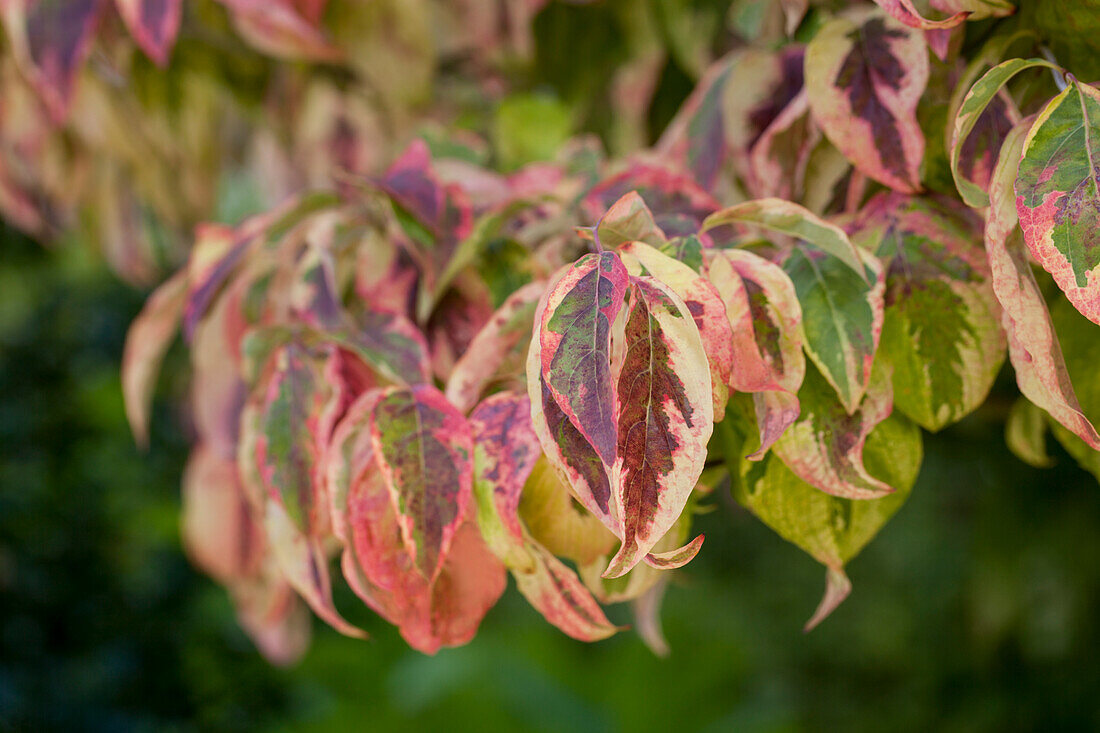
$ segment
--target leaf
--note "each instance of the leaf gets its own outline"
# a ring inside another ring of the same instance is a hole
[[[12,53],[22,73],[39,96],[54,123],[60,125],[67,117],[78,72],[90,53],[97,26],[102,15],[105,0],[3,0],[0,4],[0,15],[7,29]]]
[[[782,267],[794,284],[803,315],[803,328],[806,352],[838,394],[845,409],[850,413],[855,411],[866,389],[883,325],[885,279],[881,264],[867,253],[860,254],[866,269],[862,278],[837,258],[795,246]]]
[[[911,0],[874,0],[878,5],[893,17],[908,26],[924,30],[937,29],[948,29],[956,26],[965,21],[970,14],[966,11],[957,12],[949,17],[941,20],[927,19]]]
[[[342,568],[349,585],[370,607],[399,628],[410,645],[430,655],[445,645],[451,646],[465,643],[473,637],[482,618],[503,592],[505,583],[503,567],[483,543],[476,527],[463,511],[434,581],[426,578],[408,547],[384,469],[384,456],[377,449],[375,417],[383,399],[396,390],[366,392],[353,403],[335,430],[326,461],[326,474],[332,504],[334,532],[344,545]]]
[[[807,628],[819,622],[846,596],[842,573],[844,565],[857,555],[907,499],[918,473],[922,455],[921,433],[917,426],[901,416],[891,416],[876,426],[867,437],[864,458],[870,475],[877,482],[896,487],[896,491],[880,499],[854,500],[830,496],[799,479],[773,451],[758,463],[740,459],[738,479],[733,482],[733,496],[782,537],[801,548],[830,570],[825,597]]]
[[[599,241],[604,248],[613,249],[630,242],[643,242],[654,247],[659,247],[665,244],[667,240],[664,234],[656,224],[652,213],[638,193],[632,191],[625,195],[611,206],[597,224],[595,231]]]
[[[551,396],[572,424],[593,447],[606,467],[610,468],[615,458],[616,425],[615,418],[615,389],[610,368],[611,326],[622,307],[627,285],[626,269],[616,253],[583,256],[549,291],[539,333],[542,378]]]
[[[464,353],[455,364],[446,385],[445,396],[461,412],[466,412],[474,406],[492,379],[500,373],[512,355],[519,351],[526,352],[529,345],[534,315],[539,300],[546,289],[545,283],[538,282],[525,285],[510,296],[472,340]]]
[[[166,66],[179,31],[182,14],[183,0],[115,0],[115,4],[130,33],[141,48],[158,66]]]
[[[520,519],[519,507],[524,486],[541,455],[540,445],[532,426],[530,404],[526,396],[505,392],[488,397],[471,414],[470,421],[475,437],[475,494],[477,499],[479,526],[490,548],[511,570],[520,591],[547,620],[572,637],[586,641],[598,640],[614,634],[618,629],[608,621],[597,603],[573,572],[530,535]]]
[[[586,510],[571,495],[569,485],[562,480],[544,455],[535,465],[523,489],[519,509],[521,520],[534,540],[553,554],[570,560],[580,566],[602,561],[597,575],[606,568],[606,558],[616,546],[617,539],[596,516]]]
[[[869,177],[899,191],[915,192],[921,189],[919,170],[924,151],[924,137],[916,117],[916,108],[928,81],[929,65],[925,42],[920,32],[880,13],[867,13],[857,22],[847,18],[834,19],[821,28],[807,47],[805,61],[806,88],[812,114],[826,136],[858,169]]]
[[[323,62],[333,62],[341,60],[344,55],[340,49],[332,45],[318,26],[319,18],[315,12],[302,13],[292,0],[218,0],[230,10],[236,29],[245,40],[261,51],[278,57]]]
[[[811,154],[821,137],[821,133],[813,122],[809,113],[808,98],[804,89],[789,102],[763,132],[750,151],[747,187],[754,196],[763,197],[795,198],[801,196],[803,184]]]
[[[736,74],[738,57],[731,55],[714,64],[699,82],[672,122],[668,126],[657,146],[662,155],[675,161],[684,169],[690,172],[694,180],[703,188],[713,189],[720,172],[728,147],[724,121],[725,116],[724,103],[730,81]]]
[[[972,208],[983,208],[990,205],[989,195],[980,185],[963,175],[961,171],[961,160],[964,147],[972,132],[985,115],[987,108],[997,100],[1003,87],[1017,74],[1030,68],[1043,67],[1058,71],[1059,67],[1042,59],[1024,59],[1014,58],[994,66],[975,83],[964,99],[955,116],[951,140],[951,167],[956,186],[963,201]]]
[[[440,392],[429,384],[408,388],[392,387],[385,390],[373,412],[372,438],[380,469],[393,501],[405,546],[420,573],[429,581],[435,580],[449,551],[454,535],[463,519],[472,489],[472,438],[469,425]]]
[[[732,366],[729,384],[735,391],[753,393],[761,436],[760,448],[753,458],[763,455],[798,416],[800,408],[796,394],[805,375],[805,358],[803,353],[802,312],[793,283],[780,267],[746,250],[726,249],[708,253],[706,275],[717,287],[732,329]]]
[[[892,413],[892,392],[888,370],[875,369],[866,395],[857,411],[849,413],[835,400],[832,392],[818,371],[811,368],[798,395],[801,407],[801,415],[774,445],[774,451],[800,479],[829,494],[847,499],[876,499],[892,492],[897,488],[876,478],[867,471],[863,456],[865,440],[874,428]]]
[[[188,283],[186,270],[180,270],[154,292],[131,325],[127,335],[122,358],[121,377],[126,414],[136,442],[142,447],[148,446],[149,420],[152,399],[161,363],[178,330],[183,311]]]
[[[631,278],[625,333],[625,348],[617,389],[618,439],[614,481],[615,503],[621,512],[622,546],[604,574],[611,579],[626,573],[645,556],[678,519],[702,470],[713,419],[710,379],[702,365],[707,364],[702,342],[687,306],[665,285],[650,277]]]
[[[584,207],[591,220],[598,221],[611,206],[629,192],[636,191],[654,216],[655,223],[668,238],[696,234],[703,219],[720,207],[717,201],[691,177],[662,167],[641,163],[632,165],[622,172],[602,181],[592,188],[584,198]]]
[[[857,275],[866,279],[860,256],[842,229],[821,219],[808,210],[794,203],[774,198],[767,198],[742,203],[721,210],[707,217],[702,226],[703,232],[724,225],[738,223],[754,224],[778,233],[798,238],[849,266]]]
[[[994,291],[1004,310],[1002,322],[1008,338],[1009,354],[1021,392],[1031,401],[1048,412],[1055,420],[1093,447],[1100,447],[1100,435],[1082,411],[1067,371],[1065,361],[1044,300],[1017,231],[1017,202],[1012,189],[1030,120],[1024,120],[1010,132],[1001,150],[990,189],[990,206],[985,229],[985,245],[990,264]]]
[[[1095,377],[1096,364],[1100,358],[1100,341],[1097,337],[1095,325],[1086,319],[1065,300],[1058,298],[1051,304],[1051,315],[1065,358],[1068,375],[1079,388],[1078,393],[1083,413],[1094,418],[1100,415],[1100,388]],[[1074,457],[1082,468],[1090,472],[1100,481],[1100,448],[1094,443],[1090,445],[1062,425],[1052,424],[1052,432],[1069,454]]]
[[[733,364],[732,344],[734,337],[722,298],[713,284],[690,267],[640,241],[632,241],[619,248],[629,272],[636,276],[645,272],[666,285],[683,300],[692,316],[701,337],[710,371],[714,414],[719,417],[724,414]]]
[[[879,354],[893,367],[894,406],[927,430],[935,431],[964,417],[983,403],[1004,360],[1006,341],[1000,326],[1000,308],[992,288],[989,265],[979,245],[981,224],[969,211],[947,199],[914,197],[883,193],[868,202],[849,228],[852,239],[874,253],[884,264],[886,273],[885,318]]]
[[[1025,140],[1015,185],[1017,211],[1027,247],[1037,262],[1050,273],[1071,303],[1092,322],[1100,323],[1100,181],[1100,92],[1070,77],[1065,89],[1049,103],[1036,119]]]
[[[1042,409],[1031,402],[1025,397],[1020,397],[1014,402],[1007,419],[1005,433],[1006,444],[1015,456],[1029,465],[1039,468],[1048,468],[1055,465],[1046,448],[1047,419]]]

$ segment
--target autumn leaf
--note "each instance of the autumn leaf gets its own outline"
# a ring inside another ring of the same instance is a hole
[[[919,167],[923,157],[925,140],[916,117],[916,108],[928,80],[929,66],[926,46],[921,33],[877,11],[854,19],[846,17],[834,19],[821,28],[807,47],[805,61],[806,87],[813,116],[831,142],[865,175],[903,193],[921,190]]]
[[[136,42],[149,57],[161,67],[166,66],[179,31],[182,15],[183,0],[114,0],[119,13]]]

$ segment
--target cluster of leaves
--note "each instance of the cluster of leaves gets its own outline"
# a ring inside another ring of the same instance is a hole
[[[274,118],[291,145],[264,159],[283,201],[237,225],[202,224],[183,267],[154,293],[127,339],[123,378],[130,421],[141,442],[159,362],[180,327],[192,359],[195,447],[184,480],[184,541],[193,560],[230,589],[243,625],[270,659],[290,662],[308,643],[308,608],[347,635],[361,635],[332,602],[332,558],[352,590],[422,652],[468,642],[511,576],[530,603],[562,632],[590,642],[617,632],[600,604],[632,601],[643,639],[661,650],[659,607],[669,576],[703,549],[690,524],[718,486],[826,567],[826,591],[807,628],[823,620],[852,590],[844,568],[906,500],[922,461],[921,429],[937,432],[982,405],[1008,354],[1023,396],[1007,416],[1008,443],[1023,460],[1044,465],[1046,430],[1100,478],[1100,439],[1088,416],[1100,417],[1100,385],[1090,367],[1100,355],[1100,183],[1100,93],[1044,57],[1044,14],[1000,0],[740,3],[730,9],[741,40],[701,71],[698,85],[656,143],[607,158],[592,138],[570,140],[548,159],[497,173],[470,132],[412,140],[384,171],[377,128],[334,114],[298,149],[297,127]],[[344,65],[354,43],[334,44],[320,23],[324,4],[227,2],[238,32],[266,52]],[[635,85],[623,81],[619,110],[644,109],[653,89],[653,55],[639,52]],[[174,22],[145,27],[128,23],[154,61],[171,41]],[[13,39],[52,3],[10,3],[5,18]],[[21,68],[53,69],[56,48],[40,43],[15,54]],[[81,20],[81,41],[61,54],[75,70],[94,22]],[[57,93],[60,76],[30,74],[31,83]],[[378,76],[379,55],[360,50],[370,61],[351,70]],[[478,85],[492,84],[492,65],[479,55]],[[299,69],[291,98],[317,77]],[[333,193],[301,192],[308,181],[324,183]]]

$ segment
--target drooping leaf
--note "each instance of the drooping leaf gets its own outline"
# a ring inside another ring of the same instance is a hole
[[[115,5],[134,39],[145,53],[156,63],[162,67],[166,66],[179,30],[182,14],[183,0],[115,0]]]
[[[54,123],[61,124],[67,117],[77,74],[90,52],[96,28],[102,15],[105,0],[4,0],[0,5],[0,13],[7,30],[12,52],[22,72],[41,99]]]
[[[476,404],[480,396],[493,378],[500,373],[513,354],[526,353],[532,331],[532,324],[537,304],[545,290],[545,283],[537,282],[524,286],[511,295],[470,343],[465,352],[456,363],[447,382],[445,393],[448,400],[461,412],[466,412]]]
[[[596,562],[601,563],[597,575],[607,567],[606,559],[615,547],[617,540],[598,518],[578,504],[572,496],[569,485],[561,479],[545,456],[536,463],[523,489],[519,510],[522,521],[534,540],[553,554],[570,560],[581,566]]]
[[[795,544],[825,566],[829,574],[825,596],[807,629],[824,619],[847,595],[843,566],[862,550],[906,500],[917,476],[922,456],[920,428],[902,416],[890,416],[867,435],[863,457],[872,480],[896,487],[896,491],[882,498],[866,500],[845,499],[829,495],[800,480],[773,451],[760,462],[740,461],[739,479],[733,482],[734,497],[783,538]]]
[[[624,354],[617,386],[618,437],[615,467],[615,502],[621,512],[622,546],[605,573],[608,578],[623,575],[642,559],[677,521],[702,470],[713,422],[711,383],[703,344],[688,308],[672,290],[652,277],[631,278],[630,298],[625,327]],[[675,560],[681,564],[691,557]]]
[[[622,307],[627,285],[627,272],[618,255],[611,252],[583,256],[549,291],[539,330],[542,379],[551,396],[574,427],[594,448],[607,468],[614,462],[616,448],[615,389],[610,368],[611,326]]]
[[[405,545],[419,572],[429,581],[435,580],[446,558],[455,533],[463,520],[472,489],[472,439],[468,423],[438,390],[428,384],[409,388],[390,387],[384,392],[373,412],[372,432],[374,448],[382,475],[393,500]]]
[[[849,228],[853,240],[870,250],[883,262],[886,273],[885,316],[880,354],[893,368],[894,403],[900,410],[930,432],[962,419],[984,401],[1003,362],[1006,343],[1000,325],[1000,308],[993,291],[988,263],[981,248],[981,221],[967,210],[944,198],[913,198],[901,194],[881,194],[867,204]]]
[[[741,203],[721,210],[711,215],[704,221],[702,229],[706,231],[728,224],[741,223],[756,225],[778,233],[798,238],[849,266],[860,278],[865,278],[864,267],[861,263],[861,258],[843,230],[835,225],[821,219],[800,205],[780,199],[768,198]]]
[[[1094,419],[1100,418],[1100,388],[1095,377],[1096,364],[1100,358],[1100,340],[1096,333],[1096,326],[1082,316],[1064,299],[1056,298],[1051,305],[1051,316],[1065,359],[1068,375],[1078,387],[1078,394],[1083,414]],[[1052,431],[1058,441],[1082,468],[1090,472],[1100,481],[1100,446],[1088,443],[1060,424],[1052,424]]]
[[[707,276],[719,291],[732,329],[732,366],[729,384],[737,392],[753,393],[761,440],[755,459],[767,451],[797,417],[800,409],[796,394],[805,376],[805,357],[803,353],[802,312],[793,283],[780,266],[746,250],[726,249],[707,253]]]
[[[148,443],[149,414],[157,376],[164,356],[176,335],[183,312],[187,288],[187,273],[182,269],[160,286],[150,297],[128,331],[122,359],[122,386],[127,418],[137,443],[143,447]]]
[[[1048,468],[1055,464],[1046,447],[1046,436],[1048,431],[1047,418],[1042,409],[1021,395],[1013,404],[1006,422],[1005,436],[1006,444],[1016,457],[1028,464],[1038,468]]]
[[[867,392],[856,412],[850,413],[835,400],[835,395],[817,370],[809,369],[799,395],[801,415],[774,445],[774,451],[801,480],[831,495],[851,499],[876,499],[892,492],[897,488],[874,477],[866,468],[863,454],[866,439],[873,429],[890,415],[892,408],[889,368],[879,367],[873,373]]]
[[[855,411],[867,387],[883,324],[885,279],[881,264],[869,254],[861,253],[865,273],[862,278],[845,263],[834,257],[796,245],[782,266],[794,285],[802,311],[805,350],[840,397],[841,403],[849,413]]]
[[[924,154],[924,137],[916,117],[916,108],[928,80],[929,64],[925,42],[919,30],[904,25],[880,12],[873,12],[854,19],[843,17],[831,21],[821,28],[807,47],[805,61],[806,87],[813,116],[831,142],[861,171],[869,177],[899,191],[914,192],[921,189],[919,168]]]
[[[1059,423],[1093,447],[1100,447],[1100,435],[1081,410],[1045,301],[1037,283],[1017,228],[1017,201],[1012,189],[1030,120],[1024,120],[1010,132],[1001,151],[990,189],[990,206],[985,229],[985,245],[990,264],[994,291],[1004,310],[1002,322],[1008,338],[1009,354],[1021,392],[1031,401],[1045,410]]]
[[[1100,166],[1100,91],[1070,77],[1065,89],[1051,101],[1036,119],[1025,140],[1015,185],[1017,211],[1027,247],[1037,262],[1048,271],[1073,305],[1094,323],[1100,324]]]
[[[619,250],[631,274],[637,276],[645,272],[666,285],[684,301],[695,322],[702,340],[710,370],[714,415],[724,415],[734,358],[733,349],[734,335],[720,294],[712,282],[685,264],[640,241],[633,241],[623,245]]]
[[[961,198],[971,208],[982,208],[989,205],[990,199],[985,188],[962,173],[964,148],[972,133],[986,117],[987,108],[995,105],[1005,84],[1020,72],[1037,67],[1043,67],[1058,70],[1056,65],[1042,59],[1026,59],[1014,58],[994,66],[977,81],[966,95],[956,114],[951,137],[951,159],[952,173]]]
[[[541,454],[539,442],[532,425],[530,404],[527,398],[516,393],[502,392],[487,398],[471,414],[470,423],[475,436],[475,495],[477,499],[479,527],[490,548],[511,570],[520,591],[545,618],[570,636],[587,641],[605,638],[617,630],[574,573],[528,533],[519,516],[519,506],[524,487]]]

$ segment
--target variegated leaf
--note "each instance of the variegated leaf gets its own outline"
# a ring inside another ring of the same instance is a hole
[[[1031,401],[1045,410],[1059,423],[1093,447],[1100,447],[1100,435],[1082,411],[1067,371],[1064,358],[1047,307],[1033,273],[1017,228],[1017,202],[1013,187],[1030,119],[1022,122],[1011,131],[1002,148],[990,189],[990,206],[985,229],[985,245],[991,269],[993,288],[1004,312],[1002,321],[1008,338],[1010,358],[1022,393]]]
[[[1001,99],[1002,88],[1019,72],[1038,67],[1044,67],[1058,71],[1058,66],[1042,59],[1026,59],[1014,58],[995,66],[985,73],[973,86],[965,96],[955,116],[951,139],[951,167],[956,186],[963,201],[972,208],[983,208],[991,204],[986,188],[962,173],[964,147],[972,133],[986,117],[987,109]]]
[[[616,202],[631,191],[637,192],[652,213],[656,224],[668,238],[695,234],[704,218],[720,207],[717,201],[690,176],[661,167],[645,164],[635,164],[620,173],[602,181],[590,190],[584,200],[586,212],[592,220],[597,220]]]
[[[1015,185],[1017,211],[1027,247],[1037,262],[1048,271],[1073,305],[1094,323],[1100,324],[1100,166],[1100,91],[1069,76],[1066,88],[1049,103],[1036,119],[1025,140]]]
[[[766,198],[742,203],[721,210],[707,217],[702,226],[703,232],[728,224],[752,224],[782,234],[797,238],[830,255],[847,265],[860,277],[866,278],[860,255],[850,241],[843,229],[821,219],[800,205],[780,199]]]
[[[166,66],[179,30],[182,14],[183,0],[115,0],[115,5],[134,39],[145,53],[160,66]]]
[[[545,283],[537,282],[526,285],[510,295],[470,343],[465,352],[454,365],[445,390],[446,397],[460,412],[466,412],[474,406],[489,383],[497,376],[513,354],[527,352],[532,331],[532,324],[538,302],[546,288]]]
[[[608,469],[613,464],[616,453],[615,389],[610,366],[611,326],[622,307],[629,277],[618,254],[610,252],[583,256],[549,291],[539,330],[542,382],[571,424],[592,446]],[[537,405],[541,400],[536,397],[532,401]]]
[[[989,266],[980,245],[982,223],[966,209],[948,199],[911,197],[900,194],[881,194],[867,204],[849,228],[852,239],[874,253],[884,264],[886,272],[885,317],[880,353],[893,368],[894,403],[903,413],[928,430],[935,431],[964,417],[984,402],[1003,361],[1006,343],[1000,324],[1000,308],[992,288]]]
[[[669,287],[650,277],[631,278],[624,336],[624,353],[616,389],[618,433],[613,489],[620,516],[622,545],[604,575],[615,578],[627,572],[643,559],[678,519],[703,468],[713,420],[711,381],[704,367],[707,362],[701,338],[687,306]],[[682,564],[691,558],[678,555],[672,564]]]
[[[394,504],[405,545],[419,572],[429,581],[435,580],[449,551],[455,533],[463,520],[472,489],[472,440],[469,424],[438,390],[428,384],[410,388],[388,388],[373,410],[372,438],[380,469]]]
[[[523,488],[519,510],[521,520],[535,541],[553,554],[583,565],[602,559],[599,572],[606,568],[606,560],[616,545],[617,539],[598,518],[574,501],[569,484],[562,480],[545,455],[537,462]]]
[[[311,618],[308,608],[282,576],[274,560],[269,556],[258,576],[232,583],[229,589],[235,608],[238,621],[263,656],[274,665],[286,667],[298,662],[308,649],[311,637]]]
[[[896,491],[882,498],[867,500],[855,500],[831,496],[803,481],[773,452],[759,462],[740,461],[739,479],[733,482],[734,497],[783,538],[795,544],[825,566],[828,574],[826,594],[807,626],[808,630],[825,618],[847,595],[850,586],[843,571],[844,565],[859,553],[906,500],[917,476],[922,456],[921,434],[919,428],[902,416],[893,416],[878,424],[867,437],[864,458],[870,476],[879,483],[896,487]]]
[[[104,0],[1,0],[0,15],[7,30],[12,52],[21,71],[38,94],[54,123],[61,124],[67,116],[77,74],[90,52],[96,29],[105,5]]]
[[[807,47],[805,61],[806,87],[813,116],[831,142],[864,174],[896,190],[910,192],[920,191],[920,167],[926,143],[915,113],[917,105],[928,81],[929,65],[926,45],[920,31],[906,26],[880,12],[872,12],[852,18],[844,17],[834,19],[821,28]]]
[[[143,447],[148,443],[149,416],[153,394],[162,361],[178,330],[184,307],[188,283],[186,270],[181,270],[160,286],[150,297],[128,331],[122,359],[121,380],[127,418],[137,443]]]
[[[866,394],[857,411],[850,413],[836,401],[833,392],[817,370],[811,368],[798,395],[801,407],[800,417],[774,445],[774,451],[801,480],[831,495],[849,499],[876,499],[892,492],[897,488],[871,475],[865,465],[863,454],[866,439],[873,429],[890,415],[892,409],[890,376],[887,369],[879,368],[874,372]]]
[[[685,264],[640,241],[624,243],[619,249],[631,275],[648,274],[665,284],[684,301],[695,322],[702,340],[710,370],[714,416],[719,420],[725,410],[734,357],[732,345],[735,339],[720,293],[710,281]]]
[[[707,253],[707,276],[719,291],[733,334],[732,346],[733,356],[729,385],[737,392],[753,393],[761,439],[760,446],[754,458],[762,456],[799,415],[799,404],[796,394],[805,375],[805,357],[803,353],[802,312],[793,283],[780,266],[746,250],[726,249]]]
[[[728,149],[724,120],[724,103],[727,93],[727,87],[737,68],[737,56],[731,56],[723,59],[708,69],[674,119],[668,126],[657,146],[662,156],[672,160],[684,170],[690,172],[695,182],[709,190],[713,190]]]
[[[797,245],[791,252],[783,266],[794,285],[802,309],[805,351],[837,393],[844,408],[850,413],[855,411],[866,389],[883,326],[885,279],[881,264],[867,252],[860,255],[864,265],[864,276],[860,277],[846,264],[835,258]]]
[[[471,414],[470,423],[475,436],[475,494],[478,506],[478,519],[482,534],[492,551],[509,567],[521,592],[546,619],[572,637],[587,641],[605,638],[617,630],[574,573],[528,533],[519,516],[519,506],[524,487],[542,452],[532,426],[530,404],[526,396],[503,392],[487,398]]]
[[[777,197],[787,199],[800,198],[807,169],[812,151],[821,139],[821,133],[809,114],[808,97],[804,89],[789,102],[763,132],[750,151],[747,184],[749,192],[755,197]]]

